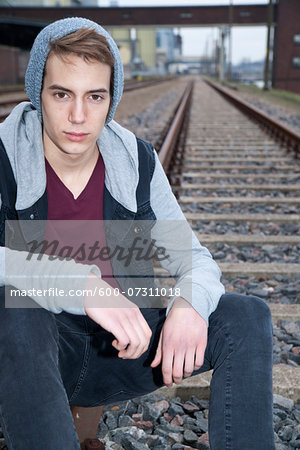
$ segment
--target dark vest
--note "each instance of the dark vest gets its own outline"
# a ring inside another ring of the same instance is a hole
[[[121,248],[131,248],[134,242],[139,246],[146,242],[145,249],[150,246],[151,238],[151,230],[156,218],[150,204],[150,184],[155,166],[154,151],[152,145],[137,137],[139,166],[139,181],[136,192],[137,208],[137,213],[128,210],[113,198],[105,186],[104,190],[103,207],[107,245],[111,248],[117,245]],[[35,239],[43,240],[44,231],[40,221],[46,221],[48,207],[46,190],[38,201],[28,208],[21,210],[15,210],[17,187],[10,163],[3,144],[0,139],[0,190],[2,203],[0,213],[0,245],[5,246],[5,221],[14,220],[21,220],[21,222],[14,222],[9,235],[9,242],[6,243],[9,247],[22,250],[28,249],[27,243]],[[114,275],[123,291],[127,293],[130,288],[130,294],[129,298],[141,307],[148,307],[153,306],[152,299],[141,295],[138,288],[146,288],[155,287],[153,281],[153,263],[151,259],[137,259],[133,256],[130,260],[130,264],[125,267],[125,263],[116,255],[111,261]],[[10,228],[9,222],[6,223]]]

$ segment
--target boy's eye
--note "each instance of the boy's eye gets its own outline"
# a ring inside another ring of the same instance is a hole
[[[93,101],[97,101],[96,102],[101,100],[101,96],[97,94],[92,94],[90,97]]]
[[[59,99],[63,99],[67,98],[67,94],[63,92],[57,92],[56,94],[55,92],[55,97]]]

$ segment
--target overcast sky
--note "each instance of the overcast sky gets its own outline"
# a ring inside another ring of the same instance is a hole
[[[266,41],[266,27],[233,27],[232,59],[234,64],[245,58],[255,61],[263,59],[265,55]],[[219,33],[219,29],[206,27],[200,28],[181,28],[180,32],[183,38],[183,53],[187,56],[198,56],[205,53],[207,48],[210,53],[214,41],[217,37]],[[201,6],[206,5],[228,5],[230,0],[137,0],[118,0],[118,6],[180,6],[197,5]],[[266,4],[269,0],[233,0],[233,5],[252,4]],[[98,0],[100,6],[110,6],[110,0]]]

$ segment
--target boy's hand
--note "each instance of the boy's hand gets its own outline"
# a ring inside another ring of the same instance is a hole
[[[87,315],[106,330],[112,333],[117,338],[113,340],[112,345],[119,351],[118,356],[124,359],[137,359],[146,351],[149,345],[152,333],[148,324],[137,306],[126,298],[123,294],[116,295],[104,296],[97,295],[93,297],[86,296],[84,300],[84,307]],[[88,278],[86,289],[90,289],[94,292],[95,288],[100,290],[110,288],[110,285],[96,276],[92,274]]]
[[[203,364],[205,351],[207,343],[207,332],[208,328],[205,321],[187,301],[182,298],[176,298],[174,303],[166,319],[162,329],[155,357],[151,364],[153,368],[162,363],[162,369],[163,379],[166,386],[171,386],[173,381],[177,384],[181,383],[183,377],[189,377],[193,371],[199,369]]]

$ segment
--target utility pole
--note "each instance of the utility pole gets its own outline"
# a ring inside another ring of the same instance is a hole
[[[208,35],[206,39],[205,50],[205,54],[204,58],[205,62],[205,73],[206,75],[210,75],[209,55],[209,38]]]
[[[265,61],[264,74],[264,90],[268,90],[269,88],[269,77],[270,57],[270,50],[271,34],[271,30],[273,22],[273,0],[269,0],[268,11],[268,21],[267,40],[266,57]]]
[[[229,18],[228,22],[229,26],[229,40],[228,59],[228,66],[227,77],[228,81],[230,81],[232,76],[232,34],[233,14],[233,0],[228,0],[230,1],[229,6]]]
[[[224,59],[225,61],[224,54],[224,49],[225,31],[225,27],[223,26],[222,25],[220,29],[221,33],[221,40],[220,51],[220,55],[219,74],[219,81],[222,83],[224,83]]]

